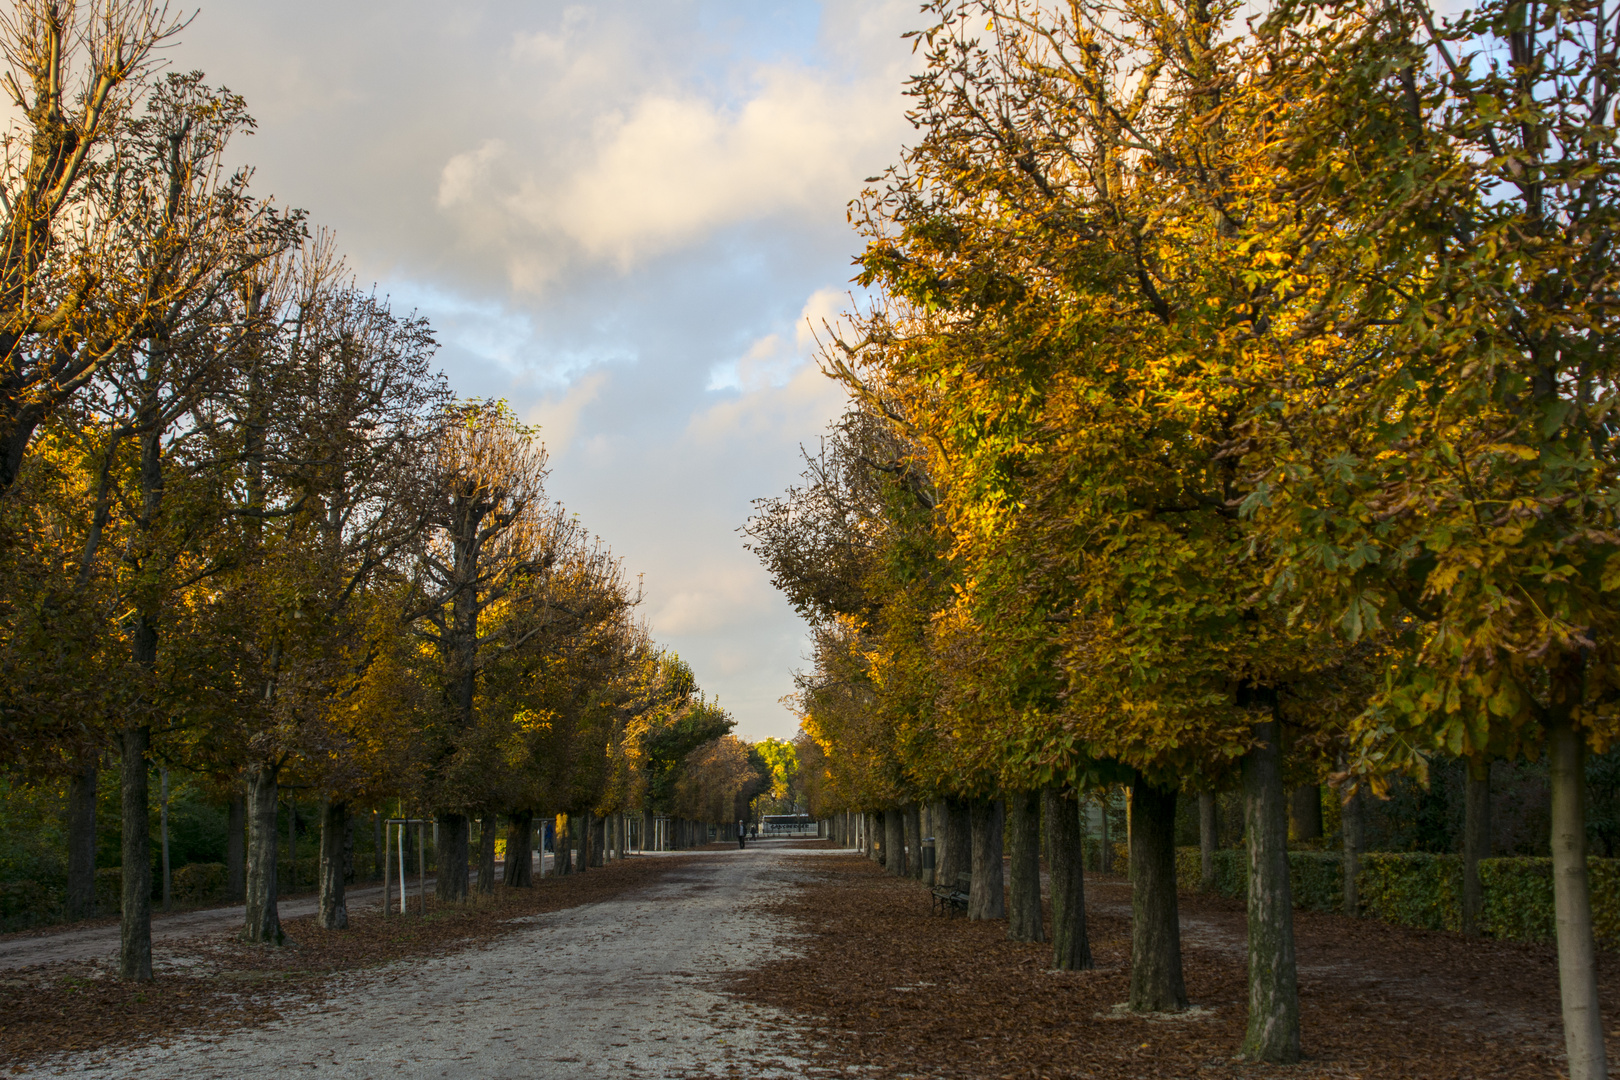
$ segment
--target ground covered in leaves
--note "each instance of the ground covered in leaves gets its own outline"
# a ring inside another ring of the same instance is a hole
[[[292,944],[282,948],[243,945],[224,933],[189,940],[177,965],[146,984],[120,982],[97,964],[51,964],[11,973],[0,982],[0,1065],[18,1073],[27,1071],[27,1063],[46,1054],[158,1043],[195,1030],[217,1033],[276,1020],[284,1009],[318,998],[329,976],[394,961],[435,956],[490,940],[509,930],[514,919],[595,902],[658,881],[675,866],[673,859],[629,859],[583,873],[544,880],[531,889],[498,888],[496,895],[440,906],[429,896],[426,916],[383,916],[374,909],[352,914],[348,931],[325,931],[310,917],[288,920],[282,924]]]
[[[1244,918],[1241,903],[1185,893],[1181,900],[1185,976],[1193,1010],[1173,1018],[1123,1016],[1129,954],[1129,885],[1088,876],[1089,929],[1097,967],[1091,972],[1049,971],[1049,946],[1008,942],[1005,923],[931,916],[927,889],[913,881],[890,878],[867,859],[854,855],[799,860],[807,884],[773,902],[774,913],[803,931],[799,953],[729,979],[731,993],[787,1012],[820,1071],[875,1077],[1003,1078],[1158,1077],[1422,1078],[1551,1077],[1563,1075],[1555,958],[1551,947],[1481,941],[1316,913],[1296,913],[1305,1061],[1296,1067],[1267,1067],[1235,1061],[1246,1017]],[[1602,956],[1601,987],[1611,1038],[1620,1031],[1620,956]]]

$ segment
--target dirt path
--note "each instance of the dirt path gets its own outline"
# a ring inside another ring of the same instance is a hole
[[[782,953],[791,930],[759,903],[804,877],[803,847],[762,843],[745,850],[678,855],[676,868],[658,883],[603,902],[524,919],[525,925],[484,947],[333,979],[323,1000],[258,1029],[172,1040],[168,1045],[72,1056],[33,1066],[28,1075],[45,1077],[250,1078],[292,1074],[351,1078],[669,1076],[697,1075],[798,1076],[803,1069],[774,1050],[780,1034],[760,1035],[761,1026],[784,1018],[746,1009],[708,988],[713,976],[752,966]]]

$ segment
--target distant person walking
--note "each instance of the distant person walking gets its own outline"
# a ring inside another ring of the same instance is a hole
[[[746,830],[744,821],[739,819],[737,826],[737,836],[739,849],[743,849],[745,845]]]

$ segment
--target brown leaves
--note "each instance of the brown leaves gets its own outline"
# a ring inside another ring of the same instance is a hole
[[[1554,959],[1550,948],[1486,942],[1316,913],[1296,913],[1306,1062],[1294,1067],[1251,1066],[1234,1061],[1246,1018],[1244,913],[1240,903],[1188,894],[1181,897],[1185,976],[1194,1011],[1184,1018],[1146,1019],[1114,1012],[1127,995],[1129,887],[1118,879],[1088,875],[1089,928],[1099,968],[1089,972],[1052,972],[1049,946],[1009,942],[1004,923],[930,917],[926,890],[914,882],[889,878],[865,859],[817,857],[803,868],[816,876],[778,902],[777,911],[797,924],[800,954],[732,979],[735,996],[783,1009],[816,1065],[837,1073],[856,1067],[869,1076],[1106,1078],[1167,1077],[1336,1077],[1469,1078],[1555,1075],[1562,1053]],[[1620,956],[1602,957],[1605,1000],[1620,1004]]]

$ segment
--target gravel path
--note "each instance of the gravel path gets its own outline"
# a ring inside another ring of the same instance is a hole
[[[73,1056],[39,1066],[32,1076],[196,1080],[294,1076],[358,1078],[527,1077],[803,1076],[803,1064],[785,1057],[759,1023],[781,1017],[740,1007],[708,987],[713,975],[756,965],[788,946],[789,930],[761,914],[761,902],[798,877],[787,857],[816,854],[796,846],[761,843],[742,851],[676,854],[680,864],[656,885],[603,902],[525,919],[526,924],[488,945],[434,960],[395,964],[334,980],[327,1000],[262,1028],[172,1041],[168,1046]]]
[[[46,929],[0,940],[0,971],[21,969],[41,964],[69,961],[101,962],[116,968],[120,945],[120,927],[116,920],[99,925]],[[184,952],[182,943],[195,938],[240,929],[246,917],[245,905],[234,905],[168,914],[154,912],[152,926],[155,971],[160,973],[174,966],[175,954]],[[384,894],[381,884],[346,888],[345,903],[351,912],[381,905]],[[316,913],[318,898],[313,892],[279,900],[277,909],[283,921]],[[413,875],[408,884],[413,903],[421,882]],[[431,890],[437,881],[435,875],[426,876],[425,887]],[[548,871],[554,859],[549,853],[544,856],[544,865]],[[399,890],[396,884],[392,893],[394,903],[398,903]]]

